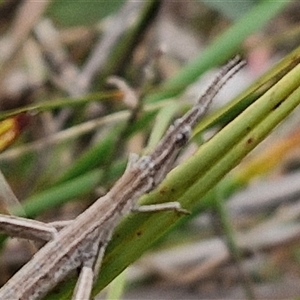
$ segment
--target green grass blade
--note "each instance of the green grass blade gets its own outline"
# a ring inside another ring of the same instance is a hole
[[[48,209],[53,207],[75,199],[78,197],[88,193],[96,188],[100,181],[104,173],[100,170],[94,170],[85,174],[74,179],[70,180],[41,192],[34,195],[22,202],[23,208],[26,214],[26,216],[31,217],[35,216]],[[14,214],[19,215],[23,215],[23,211],[18,210],[14,210]]]
[[[158,101],[162,99],[173,97],[184,91],[184,89],[196,80],[201,74],[217,65],[222,64],[230,58],[240,51],[241,43],[251,34],[261,28],[274,16],[288,4],[290,0],[284,1],[262,1],[251,9],[230,28],[222,34],[198,56],[186,66],[176,75],[165,82],[162,86],[160,92],[148,96],[146,101]]]
[[[5,111],[0,112],[0,121],[5,119],[16,115],[22,113],[34,113],[34,114],[46,111],[50,111],[56,109],[67,107],[69,108],[74,107],[82,106],[88,103],[95,101],[111,101],[117,98],[123,97],[119,91],[112,91],[110,92],[102,92],[92,93],[82,97],[76,98],[65,98],[31,104],[23,107]]]
[[[100,168],[104,164],[111,158],[111,154],[113,151],[116,142],[119,137],[120,130],[122,129],[118,126],[110,130],[108,134],[102,138],[100,142],[93,146],[84,153],[72,164],[70,168],[66,170],[64,174],[59,178],[57,182],[64,182],[68,180],[72,179],[85,173],[97,167]]]

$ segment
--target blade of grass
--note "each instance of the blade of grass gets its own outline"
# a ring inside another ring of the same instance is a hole
[[[105,65],[102,69],[100,77],[100,81],[102,84],[108,75],[119,73],[124,66],[129,62],[128,58],[130,57],[133,50],[138,44],[137,41],[141,40],[144,34],[147,29],[151,24],[157,13],[162,2],[158,0],[152,0],[150,1],[145,1],[145,5],[142,9],[138,18],[133,25],[120,39],[119,43],[112,49],[110,57],[107,58]]]
[[[126,281],[126,270],[116,277],[112,283],[110,284],[106,298],[107,300],[112,299],[116,300],[121,299],[125,287]]]
[[[93,146],[82,154],[71,166],[70,168],[66,170],[62,176],[58,179],[56,183],[61,183],[74,178],[91,170],[97,167],[100,167],[107,162],[110,157],[121,130],[121,126],[117,126],[108,132],[108,134],[102,138],[100,142]]]
[[[164,134],[170,124],[171,121],[182,105],[182,104],[177,102],[168,105],[164,107],[157,113],[153,127],[152,131],[151,132],[147,146],[144,151],[144,153],[146,153],[153,149],[157,144]]]
[[[288,4],[290,0],[285,1],[261,1],[249,11],[226,31],[222,34],[198,56],[187,65],[176,75],[165,82],[161,87],[160,91],[147,97],[145,101],[158,101],[167,98],[173,97],[184,91],[184,89],[192,83],[202,74],[206,71],[218,65],[223,63],[240,51],[241,44],[249,35],[263,27],[273,17]]]
[[[5,111],[0,112],[0,121],[13,116],[23,113],[34,113],[34,114],[42,112],[56,109],[66,107],[75,107],[84,105],[90,102],[97,101],[110,101],[122,98],[123,96],[120,91],[112,91],[108,92],[102,92],[92,93],[80,98],[66,98],[42,102],[29,105],[23,107]]]
[[[48,189],[40,193],[35,194],[21,203],[25,212],[26,216],[31,217],[35,216],[46,210],[55,206],[61,205],[66,202],[72,200],[76,199],[76,197],[82,196],[88,193],[96,188],[101,180],[103,173],[101,170],[93,170],[81,176],[79,176],[74,179],[65,182],[61,184]],[[18,209],[13,209],[13,213],[16,215],[23,216],[24,214],[23,210]]]

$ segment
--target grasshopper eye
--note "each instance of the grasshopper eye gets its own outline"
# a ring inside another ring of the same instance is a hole
[[[185,125],[179,132],[176,136],[176,144],[180,147],[185,145],[189,139],[191,134],[192,129],[191,126],[187,125]]]

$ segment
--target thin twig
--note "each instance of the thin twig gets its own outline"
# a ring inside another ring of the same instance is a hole
[[[12,149],[6,151],[0,154],[0,162],[13,160],[27,153],[38,151],[42,150],[50,145],[57,144],[71,140],[77,138],[94,130],[100,127],[100,126],[112,124],[116,122],[120,122],[126,120],[130,115],[130,111],[121,111],[93,120],[85,122],[54,134],[31,143]],[[173,102],[172,100],[146,105],[143,111],[148,112],[155,111]]]
[[[85,93],[88,91],[91,84],[97,73],[101,72],[109,57],[114,46],[118,43],[120,38],[128,28],[131,24],[133,19],[136,17],[137,13],[145,3],[141,2],[135,2],[127,1],[123,7],[117,15],[113,19],[113,21],[109,22],[103,36],[102,35],[89,57],[77,79],[77,85],[81,88],[81,93]]]
[[[39,19],[47,7],[50,1],[49,0],[34,2],[30,0],[25,0],[21,7],[19,8],[18,12],[15,17],[13,23],[11,27],[9,36],[3,41],[1,41],[0,70],[0,78],[2,79],[10,65],[10,63],[14,58],[24,42],[27,38],[33,27]]]

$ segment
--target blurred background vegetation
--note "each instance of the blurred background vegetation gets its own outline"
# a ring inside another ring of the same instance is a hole
[[[179,201],[193,213],[184,218],[171,213],[132,216],[121,223],[107,253],[94,293],[96,294],[150,247],[150,251],[118,277],[100,297],[110,299],[200,299],[285,299],[300,296],[299,234],[300,195],[299,148],[300,138],[299,109],[294,110],[300,101],[299,82],[300,4],[296,1],[245,0],[241,1],[157,1],[86,1],[74,0],[46,1],[7,0],[0,2],[0,143],[0,166],[3,176],[1,186],[1,212],[23,215],[45,221],[73,219],[114,184],[123,173],[129,152],[143,154],[153,149],[173,119],[180,116],[196,101],[223,63],[240,53],[249,63],[220,93],[206,117],[198,126],[190,143],[178,158],[177,167],[157,191],[143,197],[144,202]],[[4,282],[32,256],[31,249],[24,241],[2,240],[0,285]],[[70,279],[48,299],[68,299],[74,282]],[[23,206],[22,208],[11,195],[4,192],[5,180]],[[246,157],[249,152],[268,136],[266,140]],[[283,120],[281,126],[272,131]]]

